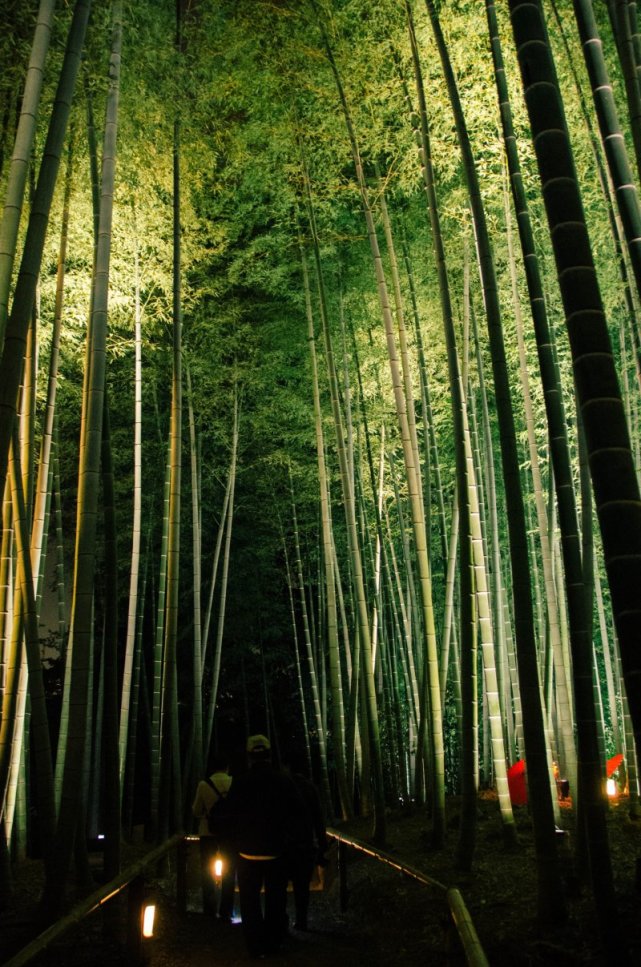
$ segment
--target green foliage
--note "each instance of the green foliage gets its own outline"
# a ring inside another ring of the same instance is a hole
[[[292,540],[287,467],[292,468],[310,595],[318,596],[319,504],[310,362],[298,235],[309,260],[316,331],[321,329],[305,195],[305,168],[309,176],[339,378],[347,367],[356,432],[355,457],[363,499],[363,541],[370,549],[376,538],[361,402],[377,463],[383,430],[387,450],[399,464],[401,451],[376,288],[348,139],[319,24],[321,19],[343,78],[376,215],[380,223],[376,166],[381,173],[399,256],[405,239],[414,276],[448,521],[455,489],[450,394],[428,214],[402,80],[416,101],[403,5],[394,0],[323,0],[199,0],[191,5],[182,55],[174,49],[174,3],[127,2],[109,305],[108,377],[116,484],[121,596],[126,594],[131,534],[133,381],[134,251],[139,253],[143,340],[143,518],[153,571],[157,566],[172,373],[172,146],[174,119],[181,119],[184,356],[190,367],[201,470],[204,575],[209,573],[229,467],[234,389],[240,400],[239,464],[221,695],[238,684],[242,659],[255,688],[261,643],[271,681],[292,686],[293,650],[282,543]],[[504,157],[483,5],[467,0],[439,4],[477,163],[494,246],[511,372],[517,371],[504,219]],[[76,92],[73,200],[66,277],[58,411],[67,554],[72,552],[86,330],[93,259],[93,232],[84,91]],[[470,219],[453,119],[424,4],[413,5],[427,97],[434,167],[459,344],[463,346],[464,274],[470,259],[471,301],[481,334],[480,350],[493,419],[493,391]],[[586,127],[564,45],[552,24],[566,105],[600,278],[615,341],[626,313]],[[573,399],[569,353],[506,12],[498,5],[519,146],[568,405]],[[36,4],[14,2],[3,10],[0,34],[0,120],[6,169],[17,93],[23,78]],[[109,4],[96,4],[84,66],[100,132],[107,86]],[[40,286],[40,364],[43,375],[48,364],[62,198],[60,186],[50,222]],[[341,566],[346,571],[346,542],[324,352],[319,338],[317,347],[334,528]],[[184,453],[181,662],[188,666],[192,629],[190,482],[188,455]],[[38,136],[41,146],[69,11],[60,5]],[[388,462],[382,494],[390,511],[392,545],[400,561],[403,541]],[[547,439],[540,388],[533,377],[538,437],[547,475]],[[573,59],[578,65],[580,53],[568,4],[561,13]],[[471,349],[470,396],[478,400],[479,372]],[[409,323],[414,389],[418,401],[418,360]],[[606,55],[616,75],[615,49],[604,22]],[[401,264],[404,309],[410,317],[409,284]],[[529,361],[535,370],[534,336],[526,318]],[[440,542],[434,538],[435,572],[441,576]],[[452,773],[457,752],[454,739],[446,752]],[[352,332],[362,379],[362,402],[356,374]],[[454,732],[451,688],[445,716]],[[436,599],[441,624],[444,596],[439,582]],[[575,431],[574,411],[568,406],[571,434]],[[522,306],[527,304],[519,266]]]

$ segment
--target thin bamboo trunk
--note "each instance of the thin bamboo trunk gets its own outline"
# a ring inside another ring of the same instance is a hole
[[[119,783],[121,796],[124,789],[124,777],[127,754],[127,738],[128,734],[132,668],[133,668],[139,581],[142,502],[142,366],[139,256],[137,235],[134,239],[134,382],[133,499],[132,540],[125,653],[120,704],[120,721],[119,738],[120,778]]]
[[[231,459],[230,466],[230,493],[227,511],[227,516],[224,522],[225,536],[217,628],[211,682],[211,690],[208,708],[205,736],[205,752],[208,753],[211,744],[221,664],[230,560],[230,552],[234,515],[235,486],[237,469],[239,437],[239,411],[238,388],[235,383],[234,388]]]
[[[152,664],[152,699],[150,753],[150,817],[148,838],[154,843],[160,839],[161,824],[165,817],[161,815],[164,808],[161,798],[161,757],[164,685],[164,668],[165,608],[167,585],[167,550],[169,530],[169,514],[171,467],[171,453],[167,452],[162,504],[163,510],[162,532],[158,571],[158,589],[156,607],[156,617]]]
[[[283,532],[282,524],[280,524],[281,540],[285,562],[286,580],[292,625],[293,640],[295,657],[298,689],[301,707],[301,719],[304,745],[309,778],[312,778],[312,756],[307,713],[301,667],[299,639],[293,590],[294,583],[285,536]]]
[[[118,567],[116,501],[114,491],[114,474],[112,456],[109,407],[105,396],[104,427],[102,445],[103,506],[105,542],[105,592],[104,603],[105,617],[102,653],[102,689],[103,707],[101,727],[99,736],[104,764],[104,872],[107,877],[114,878],[120,871],[121,819],[121,778],[119,764],[118,719],[119,704],[118,683]],[[99,788],[103,775],[99,773],[95,780]]]
[[[192,698],[193,704],[191,712],[191,766],[188,774],[193,778],[189,786],[194,789],[198,780],[204,773],[206,762],[206,751],[204,746],[202,681],[203,675],[203,652],[201,602],[202,570],[201,501],[200,497],[198,452],[193,402],[193,391],[190,368],[186,368],[187,385],[191,480],[192,512],[192,564],[193,586],[193,627]]]

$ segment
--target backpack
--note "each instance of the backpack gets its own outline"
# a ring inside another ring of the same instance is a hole
[[[231,828],[231,813],[227,801],[227,792],[221,792],[210,777],[206,777],[204,780],[217,795],[217,800],[207,812],[206,816],[208,825],[209,835],[214,836],[220,839],[228,838]]]

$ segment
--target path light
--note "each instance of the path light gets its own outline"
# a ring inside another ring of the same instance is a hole
[[[218,856],[214,859],[213,864],[214,879],[221,879],[223,872],[223,862],[222,858]]]
[[[127,935],[128,963],[135,965],[141,965],[149,963],[151,957],[152,941],[154,936],[155,918],[157,903],[153,891],[146,886],[142,876],[137,876],[129,883],[128,894],[128,922]]]
[[[617,796],[617,787],[616,782],[614,778],[608,778],[606,781],[606,790],[608,797],[612,798]]]
[[[153,937],[156,906],[154,902],[148,902],[143,906],[142,917],[142,937],[145,939],[149,939]]]

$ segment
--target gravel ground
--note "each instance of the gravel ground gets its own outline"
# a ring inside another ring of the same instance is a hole
[[[456,841],[456,802],[450,803],[451,827],[445,849],[436,852],[431,848],[428,818],[418,810],[390,815],[386,851],[442,883],[459,886],[491,967],[576,967],[607,967],[613,958],[603,953],[597,934],[594,906],[587,889],[578,890],[572,855],[575,836],[567,802],[562,825],[568,829],[561,854],[568,891],[569,919],[562,927],[542,930],[536,921],[537,885],[532,828],[524,806],[516,814],[521,846],[510,852],[503,847],[497,804],[490,795],[480,799],[475,861],[471,874],[457,872],[454,860]],[[350,852],[348,871],[349,901],[347,912],[341,913],[337,878],[321,892],[312,892],[308,933],[292,930],[281,954],[270,959],[271,964],[343,967],[439,967],[463,962],[455,946],[447,960],[446,915],[441,895],[376,861]],[[173,901],[173,885],[168,878],[155,883],[159,898],[158,935],[149,947],[150,963],[156,967],[248,964],[240,924],[227,926],[206,920],[199,911],[197,846],[192,851],[188,874],[188,913],[180,916]],[[636,865],[641,863],[641,823],[630,821],[625,801],[610,809],[608,826],[620,915],[620,934],[630,953],[630,963],[641,963],[641,907]],[[105,936],[102,914],[96,914],[36,962],[53,967],[132,965],[123,951],[121,933],[109,925]],[[11,916],[0,917],[0,964],[12,950],[28,940],[29,914],[39,893],[38,864],[22,864],[16,879],[16,902]],[[368,820],[350,823],[350,834],[366,841],[372,825]],[[123,865],[139,857],[132,854]]]
[[[442,901],[427,888],[368,858],[351,855],[348,868],[349,903],[346,912],[341,913],[338,877],[330,870],[325,889],[311,892],[308,932],[291,929],[280,954],[269,958],[270,964],[345,967],[391,967],[409,967],[428,962],[435,967],[445,963],[444,914]],[[181,914],[175,909],[173,876],[152,883],[158,906],[155,935],[144,950],[149,963],[155,967],[203,967],[218,964],[234,967],[251,963],[245,948],[241,923],[223,924],[204,917],[201,912],[196,849],[192,850],[188,870],[187,914]],[[124,900],[120,900],[121,925],[105,919],[103,912],[97,912],[32,962],[38,967],[78,967],[89,964],[99,967],[118,967],[132,964],[124,946]],[[293,922],[293,896],[288,899],[290,918]]]

